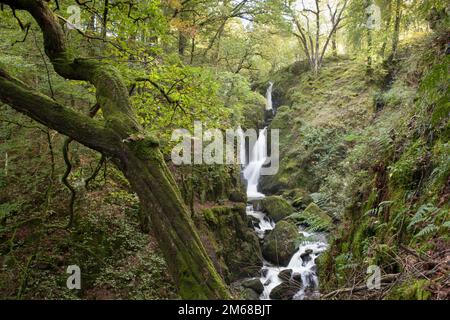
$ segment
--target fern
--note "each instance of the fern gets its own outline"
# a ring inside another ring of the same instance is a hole
[[[430,219],[430,215],[428,214],[438,209],[433,205],[428,203],[429,204],[425,204],[420,207],[412,218],[407,228],[410,229],[413,227],[417,224],[422,222],[426,222]]]
[[[387,206],[388,206],[395,202],[393,201],[381,201],[376,208],[374,208],[370,209],[363,214],[366,216],[375,216],[375,215],[383,213],[384,208]]]
[[[431,235],[437,231],[438,231],[438,227],[436,225],[432,224],[429,224],[426,226],[419,232],[414,236],[416,238],[427,237]]]
[[[450,230],[450,221],[447,221],[443,223],[441,227],[445,228],[449,228]]]
[[[6,218],[14,213],[18,212],[20,208],[20,205],[17,203],[4,203],[0,204],[0,220],[6,219]]]

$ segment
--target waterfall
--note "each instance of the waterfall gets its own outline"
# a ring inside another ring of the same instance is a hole
[[[304,237],[297,250],[291,258],[287,266],[274,265],[263,259],[263,264],[259,278],[264,288],[262,293],[260,299],[270,299],[271,291],[285,281],[288,281],[291,290],[295,290],[295,295],[291,295],[292,299],[303,299],[311,297],[318,293],[318,279],[316,273],[316,265],[315,260],[327,247],[326,238],[320,234],[306,232],[303,227],[299,227],[299,231]],[[244,177],[247,181],[247,196],[250,202],[246,209],[246,214],[252,218],[252,225],[258,237],[264,242],[266,234],[276,227],[275,222],[263,212],[255,209],[252,202],[258,199],[266,196],[262,193],[258,192],[258,184],[261,174],[261,170],[267,158],[267,127],[260,131],[257,141],[251,148],[248,159],[246,155],[245,136],[240,126],[237,131],[239,140],[239,158],[240,162],[243,167],[243,173]],[[271,110],[273,114],[272,97],[272,89],[273,83],[269,81],[269,86],[266,93],[266,110]],[[281,279],[280,272],[290,269],[290,279]]]
[[[261,169],[266,161],[267,155],[267,141],[266,137],[267,131],[267,127],[260,131],[258,138],[251,151],[248,164],[244,170],[244,177],[247,181],[247,196],[250,198],[261,198],[265,195],[257,191],[257,187],[258,183],[261,173]],[[241,146],[242,144],[243,138],[241,138]]]
[[[267,88],[266,95],[266,110],[273,110],[272,101],[272,91],[273,83],[271,82],[269,82],[269,87]]]
[[[318,234],[311,234],[305,231],[301,230],[298,232],[302,234],[310,241],[304,241],[300,244],[296,253],[292,256],[290,261],[286,267],[272,265],[266,262],[262,268],[260,280],[264,286],[264,290],[260,298],[262,300],[270,299],[270,293],[272,289],[279,285],[284,281],[279,276],[280,272],[288,269],[292,271],[290,281],[297,275],[302,279],[298,281],[298,290],[292,299],[297,300],[301,300],[307,297],[317,295],[318,283],[318,279],[316,273],[316,259],[320,254],[326,250],[327,246],[325,237]]]

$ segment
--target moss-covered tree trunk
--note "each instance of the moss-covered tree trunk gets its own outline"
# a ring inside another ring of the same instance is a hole
[[[142,210],[148,214],[150,225],[165,256],[172,275],[176,279],[179,286],[180,294],[183,298],[194,299],[223,298],[228,297],[228,293],[206,252],[202,244],[191,219],[187,208],[184,204],[181,195],[173,178],[165,163],[162,154],[157,146],[153,145],[152,140],[145,139],[131,143],[125,154],[121,164],[122,170],[139,196]]]
[[[64,106],[37,92],[0,69],[0,100],[37,121],[70,137],[77,141],[110,157],[125,175],[138,195],[141,203],[141,222],[144,227],[149,223],[157,239],[173,277],[179,287],[181,297],[189,299],[223,299],[231,297],[223,281],[215,269],[202,244],[175,182],[165,163],[157,142],[154,138],[146,136],[138,122],[129,100],[127,90],[120,75],[112,66],[89,59],[74,59],[67,53],[64,34],[56,16],[43,0],[0,0],[0,2],[16,10],[24,10],[29,12],[39,25],[43,33],[45,50],[57,73],[68,79],[88,81],[95,86],[97,100],[103,112],[105,123],[101,123]]]

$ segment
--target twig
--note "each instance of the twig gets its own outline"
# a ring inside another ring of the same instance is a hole
[[[74,206],[76,195],[76,191],[74,187],[70,184],[68,180],[68,176],[70,175],[72,167],[72,165],[70,161],[68,153],[69,151],[69,146],[73,139],[69,137],[68,137],[64,140],[63,149],[62,149],[64,161],[66,165],[66,169],[63,175],[62,180],[63,184],[68,188],[71,194],[69,205],[69,211],[70,215],[69,222],[67,227],[70,228],[73,226],[74,220]]]
[[[322,296],[323,299],[331,298],[331,297],[344,293],[352,293],[366,290],[370,290],[369,289],[366,285],[362,285],[357,287],[347,288],[337,289],[337,290],[330,292]],[[394,281],[400,276],[400,272],[396,274],[389,274],[381,277],[380,281],[381,285],[385,285]]]
[[[72,166],[68,154],[69,150],[69,146],[73,139],[69,137],[67,137],[64,142],[62,151],[64,160],[66,165],[66,169],[62,178],[63,184],[68,188],[71,193],[71,196],[69,204],[69,212],[70,216],[69,221],[67,228],[71,228],[74,223],[74,205],[76,197],[76,192],[75,188],[71,185],[67,179],[71,172]],[[89,117],[93,118],[100,109],[100,105],[101,104],[97,103],[91,107],[88,113]]]
[[[94,180],[97,176],[102,167],[104,162],[106,161],[106,157],[102,154],[101,158],[91,176],[86,179],[85,182],[85,188],[88,189],[90,181]]]

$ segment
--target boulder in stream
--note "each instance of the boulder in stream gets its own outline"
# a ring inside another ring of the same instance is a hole
[[[288,281],[292,278],[291,277],[293,270],[291,269],[287,269],[283,270],[278,273],[278,277],[283,281]]]
[[[304,266],[312,259],[311,255],[313,252],[313,250],[312,249],[308,249],[300,255],[300,257],[302,260],[302,265]]]
[[[296,213],[290,215],[287,219],[296,223],[313,227],[316,231],[329,231],[332,225],[333,221],[331,217],[323,210],[316,204],[313,202],[308,205],[304,211]]]
[[[251,278],[253,279],[248,279],[243,281],[241,285],[245,288],[249,288],[255,291],[256,293],[261,294],[264,290],[263,284],[261,282],[259,278]]]
[[[245,300],[259,300],[260,294],[259,294],[252,289],[248,288],[244,288],[244,290],[242,292],[242,298]]]
[[[294,223],[282,220],[276,224],[275,228],[266,236],[263,246],[262,251],[264,258],[271,262],[282,266],[286,266],[297,249],[297,246],[303,237],[298,231],[297,227]]]
[[[283,282],[277,286],[272,289],[269,296],[271,299],[278,300],[289,300],[293,298],[296,293],[301,289],[300,285],[298,282],[290,281],[286,281],[288,282]]]
[[[279,196],[268,196],[258,200],[254,202],[254,206],[255,206],[257,210],[261,210],[265,213],[276,222],[277,222],[286,217],[292,214],[295,210],[286,200]]]

